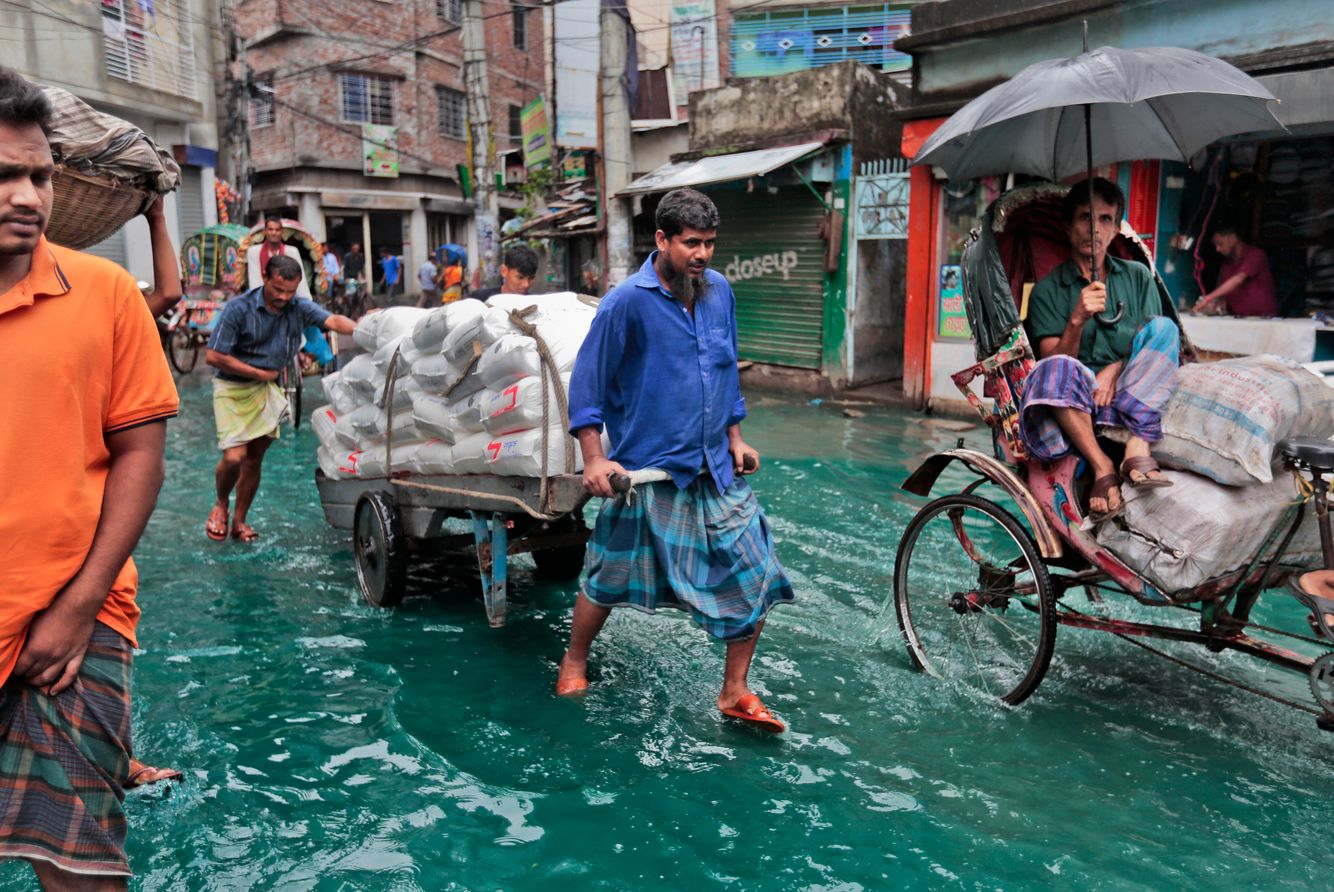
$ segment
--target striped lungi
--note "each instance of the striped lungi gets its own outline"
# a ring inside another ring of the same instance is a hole
[[[219,448],[224,450],[266,437],[278,439],[281,426],[290,416],[290,407],[284,392],[275,383],[258,381],[244,382],[213,378],[213,403]]]
[[[601,510],[587,548],[585,593],[591,601],[605,607],[630,606],[651,613],[663,607],[686,610],[697,624],[713,637],[726,641],[749,640],[774,604],[793,602],[793,589],[776,557],[767,521],[748,483],[739,478],[721,495],[709,476],[701,476],[683,490],[670,481],[639,485],[632,496],[606,500]]]
[[[1096,381],[1094,372],[1076,359],[1065,355],[1050,356],[1035,365],[1025,381],[1019,423],[1020,434],[1031,455],[1042,461],[1054,461],[1071,452],[1071,446],[1051,411],[1052,407],[1074,408],[1094,416],[1094,424],[1100,428],[1122,428],[1151,444],[1163,439],[1161,422],[1162,413],[1176,386],[1176,374],[1179,364],[1180,334],[1175,322],[1165,317],[1151,317],[1138,331],[1132,343],[1131,352],[1117,380],[1116,389],[1110,405],[1098,407],[1095,399]]]
[[[79,874],[129,876],[131,872],[125,855],[126,821],[122,806],[124,782],[128,779],[131,748],[130,687],[133,650],[126,639],[99,621],[95,627],[76,682],[53,698],[13,677],[0,690],[0,857],[47,861],[66,871]]]

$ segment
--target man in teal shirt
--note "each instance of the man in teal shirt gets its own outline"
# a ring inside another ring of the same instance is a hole
[[[1152,273],[1144,265],[1107,256],[1105,252],[1118,231],[1126,203],[1120,188],[1104,178],[1095,178],[1091,206],[1087,182],[1073,186],[1062,204],[1072,257],[1037,284],[1029,298],[1028,328],[1040,359],[1025,383],[1020,418],[1020,434],[1033,457],[1050,463],[1076,450],[1091,466],[1095,480],[1089,507],[1096,523],[1121,513],[1120,482],[1141,486],[1169,486],[1150,454],[1151,444],[1162,439],[1161,413],[1175,386],[1175,373],[1179,362],[1180,334],[1173,320],[1159,315],[1161,303]],[[1097,441],[1094,428],[1121,427],[1129,432],[1120,474]],[[1097,281],[1091,281],[1095,256],[1098,267]]]

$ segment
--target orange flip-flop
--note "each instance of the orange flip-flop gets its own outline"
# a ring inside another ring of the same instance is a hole
[[[720,710],[724,716],[738,719],[774,733],[783,733],[787,727],[773,715],[764,705],[758,696],[753,693],[749,693],[740,699],[734,706]]]

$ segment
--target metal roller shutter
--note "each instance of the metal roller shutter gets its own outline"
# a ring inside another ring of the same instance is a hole
[[[121,228],[108,238],[100,243],[81,249],[86,253],[109,259],[123,267],[127,265],[127,254],[125,230]]]
[[[182,177],[177,193],[181,241],[203,230],[205,226],[204,211],[204,198],[202,194],[202,175],[199,167],[185,166],[182,170]]]
[[[818,234],[824,208],[805,186],[789,186],[770,192],[719,191],[711,193],[721,215],[717,249],[711,265],[729,279],[737,300],[739,356],[744,360],[819,370],[821,366],[825,274],[823,270],[825,244]]]

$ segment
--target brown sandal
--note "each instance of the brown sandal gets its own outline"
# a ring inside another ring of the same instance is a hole
[[[1118,487],[1121,481],[1118,475],[1113,473],[1098,478],[1094,481],[1090,496],[1090,504],[1092,499],[1099,498],[1109,502],[1108,495],[1112,489]],[[1090,509],[1088,516],[1093,523],[1100,524],[1121,515],[1124,509],[1124,498],[1121,497],[1116,507],[1101,513],[1095,513]]]
[[[1136,456],[1124,460],[1120,467],[1121,474],[1124,475],[1127,485],[1140,488],[1165,488],[1173,485],[1172,481],[1161,476],[1157,477],[1148,476],[1154,472],[1161,472],[1161,468],[1151,456]],[[1135,472],[1140,475],[1138,480],[1135,476]]]

